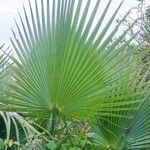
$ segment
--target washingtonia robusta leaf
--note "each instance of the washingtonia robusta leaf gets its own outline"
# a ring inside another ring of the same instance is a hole
[[[87,0],[84,4],[82,0],[56,0],[46,2],[41,0],[41,4],[35,1],[35,9],[29,2],[29,6],[31,15],[30,17],[24,7],[25,21],[20,15],[21,25],[16,24],[20,36],[11,39],[12,44],[17,55],[17,57],[12,58],[15,65],[13,66],[14,74],[14,83],[10,84],[11,92],[7,94],[14,99],[13,101],[7,100],[4,102],[17,106],[18,110],[34,114],[37,117],[49,116],[50,112],[55,108],[61,114],[72,118],[81,119],[87,119],[98,116],[103,119],[108,117],[119,118],[127,117],[128,112],[133,111],[143,99],[142,95],[147,91],[142,89],[143,83],[139,84],[135,84],[141,77],[137,75],[140,68],[137,62],[150,50],[147,49],[139,54],[135,57],[134,54],[140,47],[142,43],[134,47],[130,47],[130,45],[139,32],[128,39],[126,43],[120,45],[121,41],[126,37],[128,30],[123,33],[114,41],[113,40],[116,36],[121,23],[111,32],[108,32],[122,4],[121,2],[103,28],[102,26],[108,11],[111,4],[111,0],[108,3],[101,16],[96,17],[96,15],[101,9],[99,8],[101,3],[100,0],[96,1],[95,6],[92,11],[90,17],[88,17],[91,0]],[[93,29],[94,19],[98,20]],[[82,8],[83,13],[80,12]],[[123,18],[125,19],[127,15]]]

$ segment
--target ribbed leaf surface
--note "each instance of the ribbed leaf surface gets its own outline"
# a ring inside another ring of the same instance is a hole
[[[97,13],[101,11],[100,6],[100,0],[96,1],[95,6],[92,11],[89,9],[92,2],[92,0],[88,0],[84,4],[82,0],[71,0],[45,1],[41,0],[41,4],[35,1],[35,8],[33,8],[29,1],[30,15],[29,15],[24,7],[24,12],[25,20],[20,15],[21,26],[16,22],[19,34],[17,38],[14,31],[14,38],[10,40],[18,57],[12,59],[15,65],[13,67],[15,73],[14,77],[14,83],[9,86],[13,92],[8,94],[14,99],[7,103],[16,105],[19,111],[28,112],[33,114],[37,117],[49,117],[50,112],[54,109],[57,109],[60,114],[73,118],[82,119],[88,119],[95,116],[106,117],[119,117],[123,118],[128,111],[132,111],[143,98],[138,96],[145,93],[141,88],[143,84],[136,84],[142,77],[137,75],[138,70],[144,66],[138,65],[137,61],[141,59],[150,49],[145,50],[135,57],[134,54],[140,46],[132,47],[129,46],[130,44],[138,34],[138,33],[129,38],[126,43],[122,44],[120,43],[126,36],[128,32],[128,29],[117,38],[113,40],[116,37],[118,29],[120,26],[121,22],[110,32],[111,26],[122,4],[121,3],[104,26],[102,26],[107,15],[107,12],[111,4],[111,0],[108,3],[102,14],[96,18],[97,22],[93,29],[93,23]],[[88,16],[90,10],[91,12],[90,16]]]
[[[9,112],[12,108],[10,107],[9,109],[9,105],[10,104],[6,105],[4,103],[0,103],[0,138],[3,138],[3,140],[7,140],[7,143],[11,140],[15,141],[20,142],[27,140],[31,135],[39,133],[36,129],[29,124],[22,116],[14,112]],[[8,96],[9,95],[6,95],[8,88],[7,86],[6,86],[8,82],[11,82],[11,66],[9,63],[9,59],[8,55],[10,55],[11,54],[6,51],[10,51],[8,49],[4,51],[0,51],[1,55],[0,56],[0,100],[3,102],[4,102],[9,99]],[[2,111],[4,110],[7,110],[7,112]]]

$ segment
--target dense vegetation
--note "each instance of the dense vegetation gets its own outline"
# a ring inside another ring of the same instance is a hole
[[[29,5],[30,15],[24,7],[24,17],[20,15],[21,25],[15,20],[17,31],[12,30],[14,37],[10,39],[14,50],[12,50],[4,45],[1,47],[0,64],[0,150],[12,149],[29,150],[113,150],[125,150],[127,149],[134,150],[150,149],[150,105],[149,80],[145,80],[149,71],[147,68],[143,73],[143,70],[149,65],[149,61],[143,61],[143,58],[149,54],[150,50],[149,46],[144,46],[144,40],[132,46],[140,31],[129,37],[128,34],[130,28],[120,34],[118,32],[122,22],[127,18],[130,10],[112,31],[112,23],[114,22],[122,3],[116,9],[110,18],[107,18],[107,13],[111,4],[112,0],[110,0],[100,16],[96,14],[100,11],[100,0],[96,0],[95,6],[91,11],[90,7],[93,0],[87,0],[85,4],[82,0],[59,0],[47,1],[41,0],[41,4],[35,1],[35,10],[29,0]],[[126,38],[126,42],[121,42]],[[105,26],[102,24],[107,21]]]

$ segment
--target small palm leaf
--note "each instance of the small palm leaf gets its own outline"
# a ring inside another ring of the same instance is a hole
[[[120,45],[120,43],[128,33],[128,29],[113,42],[112,41],[117,33],[121,23],[114,28],[113,32],[108,32],[122,4],[122,2],[116,9],[104,27],[102,25],[104,22],[108,10],[111,3],[111,0],[108,3],[104,11],[93,28],[93,23],[96,18],[96,14],[100,11],[100,0],[96,0],[96,4],[91,14],[89,9],[92,2],[91,0],[87,0],[85,5],[82,0],[76,0],[76,6],[74,0],[45,1],[41,0],[41,5],[35,1],[35,11],[29,2],[31,17],[29,17],[24,7],[25,20],[24,21],[20,15],[21,24],[21,28],[16,21],[16,24],[19,34],[17,38],[13,30],[14,39],[11,39],[12,44],[17,55],[17,59],[13,58],[12,59],[14,63],[13,69],[15,73],[13,77],[15,82],[9,86],[13,92],[9,92],[9,96],[13,98],[13,102],[9,100],[4,102],[17,106],[15,111],[21,111],[30,113],[39,118],[49,118],[50,114],[53,110],[57,110],[59,114],[78,119],[88,119],[96,115],[102,117],[123,117],[124,115],[117,112],[133,110],[136,104],[142,101],[142,98],[135,99],[140,95],[145,94],[145,90],[136,90],[143,86],[142,84],[136,85],[130,85],[136,82],[141,77],[136,75],[137,72],[142,66],[137,65],[137,61],[150,50],[144,51],[135,57],[133,55],[140,46],[132,48],[128,46],[138,34],[133,35],[125,44]],[[82,6],[85,6],[82,14],[81,10]],[[86,17],[89,13],[91,17]]]
[[[149,96],[146,101],[142,104],[139,110],[133,119],[131,126],[131,130],[128,135],[127,137],[129,145],[129,148],[132,149],[146,149],[150,148],[150,96]]]
[[[36,129],[29,124],[23,117],[16,113],[12,112],[4,112],[1,110],[8,109],[8,105],[6,105],[2,103],[0,103],[0,139],[6,140],[6,143],[9,143],[9,140],[17,141],[18,143],[23,142],[22,140],[26,141],[31,135],[39,133]],[[4,54],[1,50],[0,61],[0,100],[3,101],[7,100],[9,98],[4,94],[7,89],[6,85],[9,80],[10,82],[10,73],[11,69],[9,64],[9,60],[7,52],[7,50],[6,49]]]
[[[94,140],[95,141],[93,141],[96,148],[103,149],[110,149],[110,148],[119,150],[126,149],[146,149],[150,148],[150,121],[149,123],[150,117],[150,109],[149,111],[150,105],[150,101],[148,96],[145,101],[144,101],[139,109],[135,114],[135,115],[132,120],[128,121],[128,127],[127,124],[123,127],[113,126],[109,124],[104,124],[99,121],[95,122],[97,123],[92,124],[92,127],[95,133]]]

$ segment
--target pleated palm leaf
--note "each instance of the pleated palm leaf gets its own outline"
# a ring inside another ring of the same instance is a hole
[[[133,119],[133,121],[131,123],[131,127],[130,131],[131,130],[128,134],[127,138],[128,140],[130,150],[131,149],[146,149],[150,148],[150,108],[149,110],[150,106],[150,96],[149,96],[146,101],[145,101],[143,105],[141,105],[141,106],[137,113]]]
[[[112,0],[110,0],[100,16],[95,14],[101,12],[100,5],[100,0],[96,0],[95,5],[91,12],[90,7],[93,1],[91,0],[84,1],[85,3],[81,0],[60,0],[46,1],[41,0],[41,4],[35,1],[35,10],[29,2],[30,16],[24,7],[24,19],[20,15],[21,26],[16,21],[17,32],[13,31],[14,37],[11,41],[17,56],[12,58],[14,64],[13,68],[14,72],[14,83],[10,84],[11,92],[8,93],[13,100],[6,100],[5,102],[16,106],[15,111],[28,113],[36,118],[45,119],[49,119],[51,112],[55,117],[56,112],[60,115],[75,119],[90,119],[97,116],[101,118],[114,117],[114,118],[119,117],[123,118],[126,117],[126,113],[119,114],[119,112],[131,112],[144,98],[139,96],[145,93],[145,90],[136,90],[145,85],[142,84],[133,84],[142,77],[137,75],[138,70],[143,66],[136,63],[150,50],[146,49],[134,58],[134,54],[140,46],[140,44],[133,48],[129,46],[138,33],[129,38],[127,42],[121,45],[120,46],[121,41],[125,38],[128,32],[128,29],[113,42],[114,37],[117,35],[121,22],[110,32],[111,26],[122,4],[119,5],[109,19],[106,16]],[[108,22],[104,23],[106,18]],[[94,20],[98,21],[94,24]]]
[[[1,110],[9,110],[9,105],[5,105],[4,103],[0,103],[0,139],[4,139],[2,140],[5,141],[5,146],[11,145],[15,144],[18,145],[22,142],[24,142],[32,136],[39,133],[36,129],[29,124],[23,117],[18,114],[14,112],[5,112]],[[7,82],[10,81],[10,72],[11,70],[8,56],[7,51],[6,49],[4,54],[1,50],[0,61],[0,100],[3,101],[7,100],[8,98],[5,93],[7,90]],[[1,150],[1,145],[0,148]]]
[[[145,100],[137,107],[133,108],[133,111],[124,112],[124,111],[119,112],[119,114],[123,114],[125,116],[129,116],[126,118],[112,118],[114,117],[101,118],[91,123],[92,128],[95,133],[94,137],[94,141],[93,141],[95,146],[94,149],[114,149],[118,150],[127,149],[137,149],[141,150],[142,149],[146,149],[150,148],[150,127],[149,123],[150,111],[149,112],[150,105],[150,101],[149,92],[146,95],[146,93],[141,97],[136,97],[136,99],[141,98],[139,99],[143,98]],[[140,69],[137,74],[141,74],[141,78],[134,84],[140,84],[145,85],[138,89],[138,91],[142,91],[144,89],[148,91],[149,91],[149,88],[150,83],[147,79],[147,81],[144,80],[146,79],[149,72],[148,68],[144,73]],[[143,63],[142,60],[137,63],[142,65],[143,64],[147,65],[150,63]],[[107,122],[112,122],[110,123]]]
[[[150,116],[150,97],[148,96],[139,109],[134,115],[134,116],[130,121],[130,122],[123,124],[125,125],[121,127],[123,128],[116,126],[110,126],[103,124],[102,123],[98,121],[97,123],[92,125],[93,129],[95,133],[94,140],[95,149],[114,149],[118,150],[127,149],[136,150],[149,149],[150,147],[150,122],[149,124]],[[118,121],[119,123],[119,118]]]

